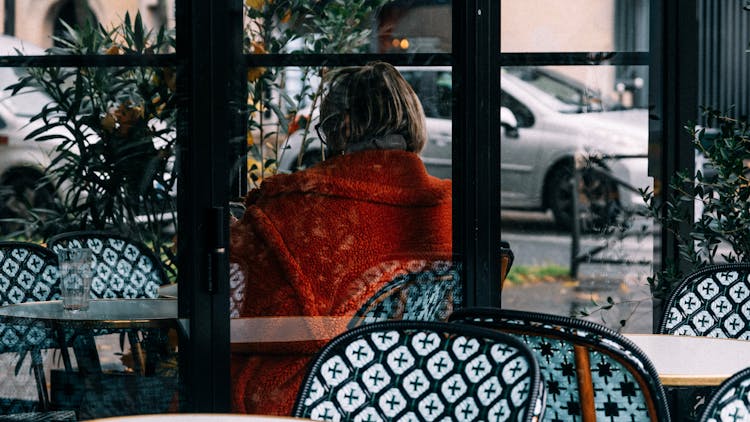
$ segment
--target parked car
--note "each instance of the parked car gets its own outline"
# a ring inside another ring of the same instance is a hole
[[[55,142],[36,142],[32,140],[24,140],[26,135],[43,124],[40,120],[32,123],[29,119],[53,101],[41,90],[25,90],[13,95],[6,87],[17,82],[24,72],[23,68],[1,67],[0,72],[0,220],[6,219],[23,218],[34,208],[49,208],[54,206],[56,193],[50,185],[41,183],[45,168],[50,164],[50,155],[55,145]],[[0,55],[17,55],[19,51],[25,55],[43,55],[45,50],[32,44],[10,36],[0,36]],[[12,223],[0,221],[0,235],[6,234],[18,227]]]
[[[572,170],[576,159],[584,169],[579,183],[580,215],[595,224],[607,223],[624,209],[641,208],[645,204],[637,189],[653,185],[647,173],[648,117],[646,109],[626,109],[620,104],[603,100],[598,92],[580,83],[547,69],[525,67],[521,68],[503,68],[501,76],[501,112],[499,117],[501,126],[501,204],[504,209],[551,210],[558,225],[569,229],[572,224]],[[452,77],[450,67],[400,67],[400,71],[413,87],[422,102],[427,117],[428,141],[421,155],[429,173],[437,177],[451,178],[452,124],[451,95]],[[291,136],[288,148],[278,165],[283,172],[299,170],[297,159],[302,143],[301,137]],[[320,144],[315,140],[308,145],[303,154],[302,167],[312,165],[321,159]]]

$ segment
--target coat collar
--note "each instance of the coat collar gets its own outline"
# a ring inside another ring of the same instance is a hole
[[[441,180],[429,175],[418,155],[414,153],[395,150],[367,150],[331,158],[318,165],[297,173],[276,175],[264,181],[259,191],[250,195],[249,200],[265,198],[294,193],[313,193],[360,200],[368,202],[383,203],[395,205],[430,206],[451,200],[451,180]]]

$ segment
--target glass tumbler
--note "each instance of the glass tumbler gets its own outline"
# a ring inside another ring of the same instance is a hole
[[[94,262],[92,250],[87,248],[68,248],[57,251],[60,272],[63,309],[67,311],[79,311],[88,309],[91,285],[94,269]]]

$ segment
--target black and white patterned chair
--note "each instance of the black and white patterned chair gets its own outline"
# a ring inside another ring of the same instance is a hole
[[[154,298],[159,297],[159,287],[169,282],[160,260],[153,251],[141,242],[116,233],[101,231],[76,231],[59,234],[48,239],[48,246],[54,253],[63,248],[91,248],[96,262],[94,274],[91,284],[91,298],[98,299],[125,298],[123,299]],[[143,341],[137,330],[127,331],[132,350],[139,350]],[[166,341],[159,330],[150,330],[142,335],[151,335],[154,343],[162,343]],[[134,369],[137,373],[147,371],[141,359],[134,359]],[[109,330],[99,329],[88,333],[96,336],[113,333]],[[91,339],[78,336],[79,333],[69,333],[70,336],[77,336],[80,341],[86,341]],[[140,357],[140,351],[133,354]]]
[[[348,325],[349,328],[380,321],[395,320],[446,321],[451,312],[463,303],[462,287],[460,277],[460,265],[447,261],[436,261],[431,263],[423,270],[399,275],[374,294],[357,312]]]
[[[52,237],[48,240],[48,247],[56,252],[62,248],[75,247],[84,247],[92,249],[96,262],[96,267],[91,289],[91,295],[95,298],[158,298],[158,287],[169,282],[161,262],[151,249],[139,241],[115,233],[99,231],[79,231],[63,233]]]
[[[702,336],[750,340],[750,263],[731,263],[707,266],[686,276],[677,286],[666,300],[659,333],[664,334],[694,336]],[[679,392],[684,408],[691,408],[691,414],[700,415],[709,397],[715,395],[716,387],[701,387]]]
[[[571,421],[594,420],[612,422],[623,421],[670,421],[670,416],[664,391],[653,365],[637,346],[611,329],[591,322],[553,315],[487,308],[464,308],[451,315],[450,321],[459,324],[467,324],[490,328],[514,335],[523,340],[533,352],[540,367],[541,374],[546,387],[546,407],[543,421]]]
[[[16,304],[30,302],[54,300],[60,298],[60,288],[56,254],[39,244],[24,242],[2,241],[0,245],[0,305]],[[24,324],[0,324],[0,353],[17,353],[21,356],[30,355],[39,399],[38,404],[31,408],[21,400],[2,400],[3,407],[0,411],[4,414],[14,414],[13,418],[20,420],[55,418],[62,420],[68,420],[75,415],[70,412],[29,413],[20,414],[17,412],[28,412],[32,410],[45,410],[49,402],[41,350],[59,347],[56,335],[41,322]]]
[[[750,263],[732,263],[707,266],[687,276],[680,283],[670,295],[665,305],[665,310],[659,332],[665,334],[717,337],[750,340]]]
[[[530,421],[542,410],[540,399],[542,393],[537,364],[528,348],[516,338],[482,328],[435,322],[407,321],[392,321],[368,324],[349,331],[335,338],[324,347],[314,361],[303,383],[294,408],[294,416],[324,421]]]
[[[724,381],[709,400],[699,422],[746,422],[750,421],[750,368],[746,368]]]

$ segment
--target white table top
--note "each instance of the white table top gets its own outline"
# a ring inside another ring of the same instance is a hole
[[[735,373],[750,366],[750,341],[740,340],[669,335],[628,334],[624,335],[636,344],[652,361],[663,384],[670,386],[708,386],[717,385]]]
[[[8,323],[28,321],[42,321],[51,326],[55,325],[76,326],[94,326],[98,328],[129,328],[170,326],[175,323],[178,315],[177,300],[173,299],[99,299],[89,301],[89,310],[73,312],[62,310],[62,301],[30,302],[0,306],[0,321]]]

